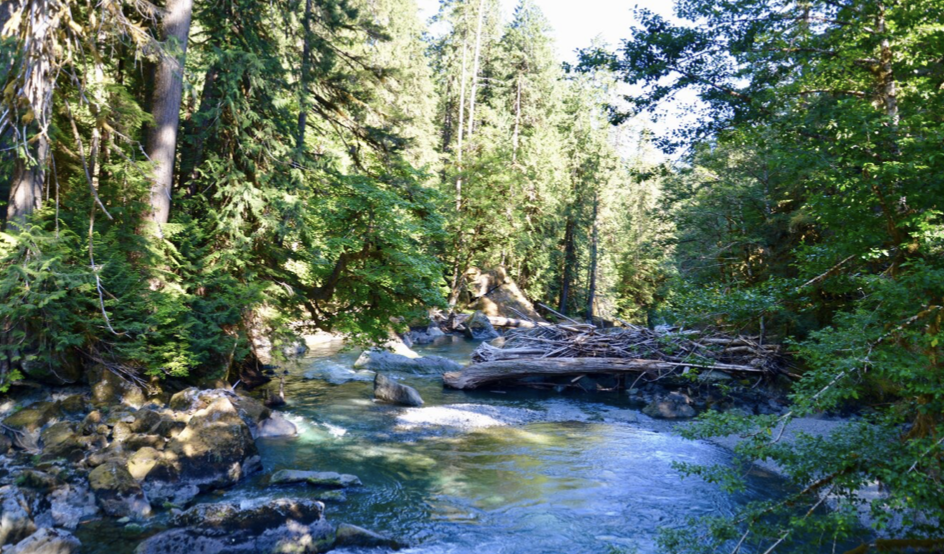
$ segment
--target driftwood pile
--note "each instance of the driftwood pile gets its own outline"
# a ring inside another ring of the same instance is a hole
[[[622,328],[601,330],[592,325],[575,323],[557,325],[541,324],[529,329],[515,329],[508,332],[501,348],[484,343],[472,354],[473,364],[461,371],[444,375],[445,384],[451,388],[470,389],[494,382],[520,381],[527,378],[580,376],[588,374],[625,375],[634,374],[647,380],[659,379],[669,374],[696,371],[700,374],[718,372],[737,377],[771,377],[782,371],[782,356],[778,345],[764,344],[756,337],[734,336],[705,332],[670,330],[656,330],[628,325]]]

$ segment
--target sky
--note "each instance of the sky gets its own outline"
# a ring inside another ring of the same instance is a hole
[[[614,0],[535,0],[545,14],[554,30],[559,55],[562,61],[575,61],[574,50],[589,46],[595,37],[600,37],[612,47],[618,46],[621,40],[629,35],[629,29],[633,21],[633,9],[636,4],[666,16],[671,15],[673,4],[672,0],[646,0],[628,1]],[[425,19],[435,14],[439,4],[439,0],[418,0],[421,17]],[[500,0],[508,20],[518,0]]]
[[[576,50],[590,46],[595,38],[599,38],[611,48],[617,48],[628,35],[634,20],[633,11],[635,6],[646,8],[671,20],[675,20],[673,16],[674,0],[534,0],[550,22],[557,47],[557,51],[560,61],[576,62]],[[669,135],[673,130],[694,123],[696,115],[691,108],[697,101],[693,91],[682,91],[674,102],[660,106],[658,120],[645,125],[658,136]],[[438,11],[439,0],[417,0],[421,18],[427,20]],[[506,21],[510,20],[518,0],[500,0]],[[626,93],[633,90],[626,85]]]

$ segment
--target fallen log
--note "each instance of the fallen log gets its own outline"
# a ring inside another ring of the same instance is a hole
[[[646,373],[656,378],[684,367],[699,369],[714,370],[726,373],[745,374],[766,374],[764,370],[749,366],[726,364],[697,364],[659,360],[622,358],[534,358],[493,361],[475,364],[466,367],[460,372],[444,373],[444,383],[447,387],[463,390],[474,389],[484,385],[504,381],[513,381],[535,376],[550,377],[577,376],[585,374],[605,374],[614,375]]]

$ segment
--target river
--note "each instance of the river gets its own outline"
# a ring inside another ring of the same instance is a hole
[[[739,504],[778,495],[783,485],[776,476],[752,468],[746,491],[733,495],[696,478],[682,478],[672,465],[676,461],[716,464],[731,463],[731,453],[710,443],[685,440],[673,433],[673,424],[650,419],[629,408],[621,393],[542,392],[532,390],[465,392],[443,390],[439,377],[403,374],[400,381],[417,388],[427,404],[421,408],[404,408],[373,402],[370,374],[342,383],[358,353],[340,350],[341,344],[328,344],[312,351],[286,374],[287,417],[299,427],[299,436],[289,439],[259,439],[265,472],[234,489],[210,496],[204,501],[234,501],[258,497],[317,496],[317,492],[304,487],[274,488],[266,485],[267,474],[279,469],[335,471],[358,475],[365,485],[348,491],[346,501],[327,501],[327,517],[334,523],[347,522],[377,531],[410,543],[409,554],[603,554],[655,552],[659,527],[683,526],[691,516],[730,513]],[[466,364],[475,343],[449,337],[437,345],[415,349],[422,354],[438,354]],[[113,534],[111,540],[98,541],[89,551],[116,554],[134,547]]]

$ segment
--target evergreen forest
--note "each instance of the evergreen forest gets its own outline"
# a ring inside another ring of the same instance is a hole
[[[441,0],[434,18],[425,21],[412,0],[4,0],[0,16],[0,399],[32,383],[94,383],[102,369],[146,390],[236,385],[264,365],[284,363],[303,336],[318,332],[341,335],[357,346],[379,346],[435,314],[448,319],[478,309],[474,278],[487,272],[518,290],[544,321],[603,329],[698,329],[777,345],[785,360],[776,383],[788,405],[778,413],[708,410],[680,431],[689,439],[739,434],[732,465],[673,462],[676,471],[736,494],[746,486],[745,464],[764,459],[780,466],[786,493],[660,531],[657,552],[911,552],[944,550],[944,7],[943,0],[676,0],[672,18],[638,7],[619,44],[591,43],[565,64],[539,0]],[[781,440],[792,421],[824,414],[847,420],[835,433]],[[686,124],[666,130],[662,109],[691,98]],[[263,335],[274,362],[257,351]],[[527,321],[530,313],[500,314]]]

